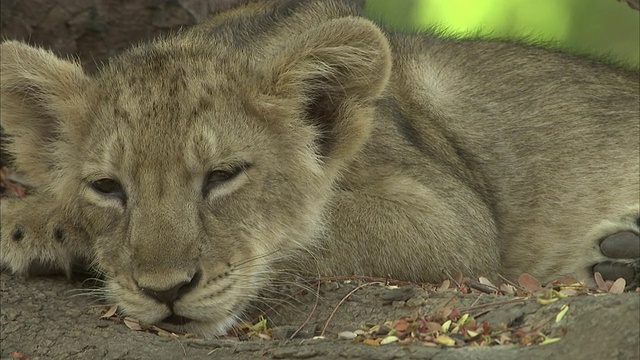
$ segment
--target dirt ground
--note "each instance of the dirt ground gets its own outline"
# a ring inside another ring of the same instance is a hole
[[[84,287],[80,278],[70,282],[60,277],[43,277],[26,280],[5,273],[1,273],[0,286],[1,359],[23,358],[28,359],[305,359],[519,359],[640,359],[640,293],[580,295],[565,298],[548,305],[541,305],[533,298],[521,300],[508,295],[473,294],[463,295],[451,290],[426,291],[414,286],[406,286],[395,289],[377,284],[357,288],[356,283],[332,282],[322,284],[317,292],[313,291],[289,300],[267,313],[272,340],[204,339],[160,336],[156,333],[130,330],[122,321],[100,318],[105,308],[89,297],[78,295]],[[366,324],[379,324],[402,317],[428,313],[442,308],[444,304],[452,304],[461,309],[476,309],[476,321],[485,321],[496,328],[503,324],[515,327],[540,327],[551,337],[560,337],[558,341],[552,344],[527,346],[509,345],[452,348],[442,345],[431,347],[417,343],[374,346],[352,340],[339,339],[337,334],[344,331],[353,331]],[[570,309],[560,321],[555,320],[562,307],[568,304]],[[308,317],[307,325],[292,340],[288,339],[297,328],[304,324]],[[321,332],[331,316],[322,340],[310,338]],[[351,296],[341,303],[341,299],[351,291]],[[338,304],[338,309],[332,317],[331,313]]]

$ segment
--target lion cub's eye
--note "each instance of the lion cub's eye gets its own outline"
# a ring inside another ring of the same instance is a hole
[[[210,190],[234,178],[246,168],[245,166],[237,166],[231,169],[219,170],[214,170],[209,173],[203,185],[203,195],[206,196]]]
[[[121,185],[118,181],[111,179],[107,178],[103,178],[93,182],[90,185],[92,189],[104,196],[116,197],[122,200],[125,200],[125,193]]]

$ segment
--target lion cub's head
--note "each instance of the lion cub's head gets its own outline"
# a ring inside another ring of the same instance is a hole
[[[389,45],[378,28],[366,20],[350,17],[324,21],[304,31],[291,33],[276,46],[268,45],[253,54],[205,32],[188,32],[133,49],[113,60],[95,76],[88,76],[75,63],[57,58],[50,52],[13,41],[2,43],[1,86],[2,124],[12,140],[9,149],[16,155],[16,166],[38,186],[56,197],[86,228],[94,244],[96,265],[107,275],[106,293],[127,313],[145,322],[175,322],[186,330],[211,335],[223,334],[272,275],[279,261],[295,261],[296,249],[310,249],[323,225],[323,209],[339,173],[366,141],[371,124],[373,100],[383,91],[390,73]]]

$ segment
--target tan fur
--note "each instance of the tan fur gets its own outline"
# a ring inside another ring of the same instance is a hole
[[[16,158],[15,167],[29,178],[37,191],[26,198],[2,200],[1,264],[24,275],[35,260],[69,271],[73,258],[86,257],[107,277],[106,295],[129,314],[145,322],[159,322],[173,313],[193,320],[183,328],[209,335],[223,334],[272,278],[281,273],[388,276],[399,279],[437,282],[458,271],[470,276],[505,276],[511,279],[526,271],[541,279],[567,274],[590,279],[592,265],[607,260],[598,245],[605,236],[624,230],[638,233],[640,185],[638,73],[536,47],[497,41],[458,41],[427,35],[404,35],[385,32],[343,1],[277,1],[253,3],[218,15],[207,24],[128,50],[90,78],[76,63],[60,59],[48,51],[12,41],[2,43],[1,84],[2,125],[12,138],[7,147]],[[122,184],[123,196],[99,194],[91,184],[106,177]],[[191,282],[169,306],[149,296]],[[204,189],[213,170],[237,171],[237,176]]]

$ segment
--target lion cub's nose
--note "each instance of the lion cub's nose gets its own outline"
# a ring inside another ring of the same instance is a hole
[[[138,284],[139,289],[147,296],[166,304],[170,305],[177,300],[196,287],[201,277],[201,271],[197,271],[190,280],[177,283],[168,289],[164,290],[147,287],[142,284]]]

